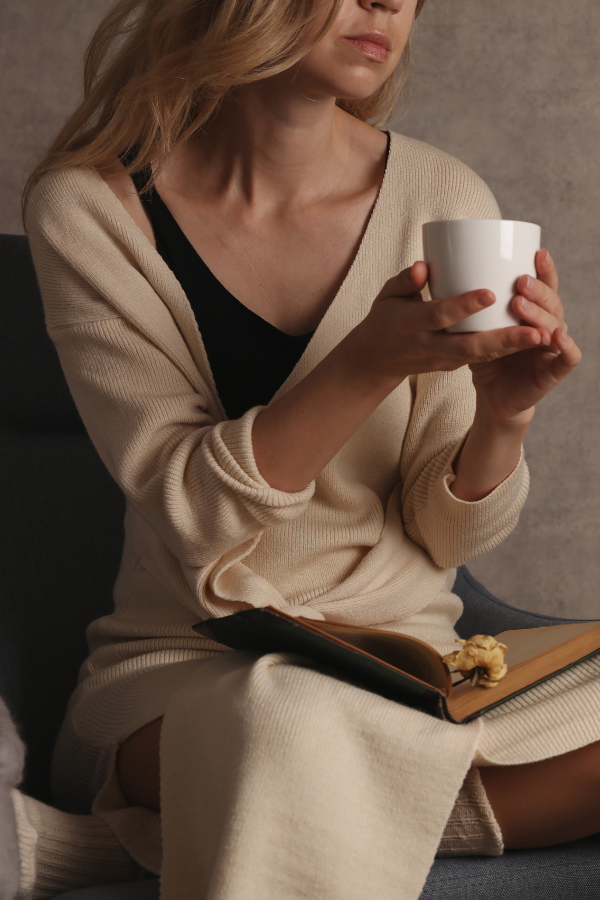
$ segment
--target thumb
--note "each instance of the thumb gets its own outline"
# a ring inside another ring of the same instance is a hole
[[[428,269],[426,264],[421,261],[417,261],[410,267],[403,270],[396,276],[388,280],[380,292],[379,299],[383,299],[394,296],[405,297],[413,296],[419,294],[425,286],[428,276]]]

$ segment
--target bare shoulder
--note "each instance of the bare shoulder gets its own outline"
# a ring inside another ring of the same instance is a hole
[[[131,178],[120,161],[116,161],[112,169],[102,175],[106,183],[116,197],[153,246],[156,247],[156,242],[150,220]]]

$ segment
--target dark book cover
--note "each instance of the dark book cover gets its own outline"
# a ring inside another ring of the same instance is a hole
[[[209,619],[194,626],[195,631],[230,648],[238,650],[252,650],[260,653],[287,652],[308,657],[353,684],[395,701],[414,707],[440,718],[451,718],[445,708],[443,692],[412,674],[402,671],[388,663],[331,635],[318,633],[319,622],[301,621],[270,607],[243,611],[227,617]]]

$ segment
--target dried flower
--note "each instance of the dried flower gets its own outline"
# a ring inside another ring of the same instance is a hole
[[[507,672],[507,667],[503,660],[508,647],[489,635],[476,635],[467,640],[457,638],[457,642],[463,645],[462,649],[443,656],[444,662],[457,668],[465,678],[470,678],[471,684],[489,688],[495,687]]]

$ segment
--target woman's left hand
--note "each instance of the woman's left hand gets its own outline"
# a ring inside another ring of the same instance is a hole
[[[558,293],[558,278],[554,263],[547,250],[540,250],[535,257],[537,279],[522,275],[517,282],[518,294],[512,299],[512,308],[522,321],[537,330],[531,332],[532,347],[494,360],[470,365],[479,409],[497,422],[515,422],[529,420],[533,414],[533,407],[579,364],[583,354],[567,332],[561,299]]]

